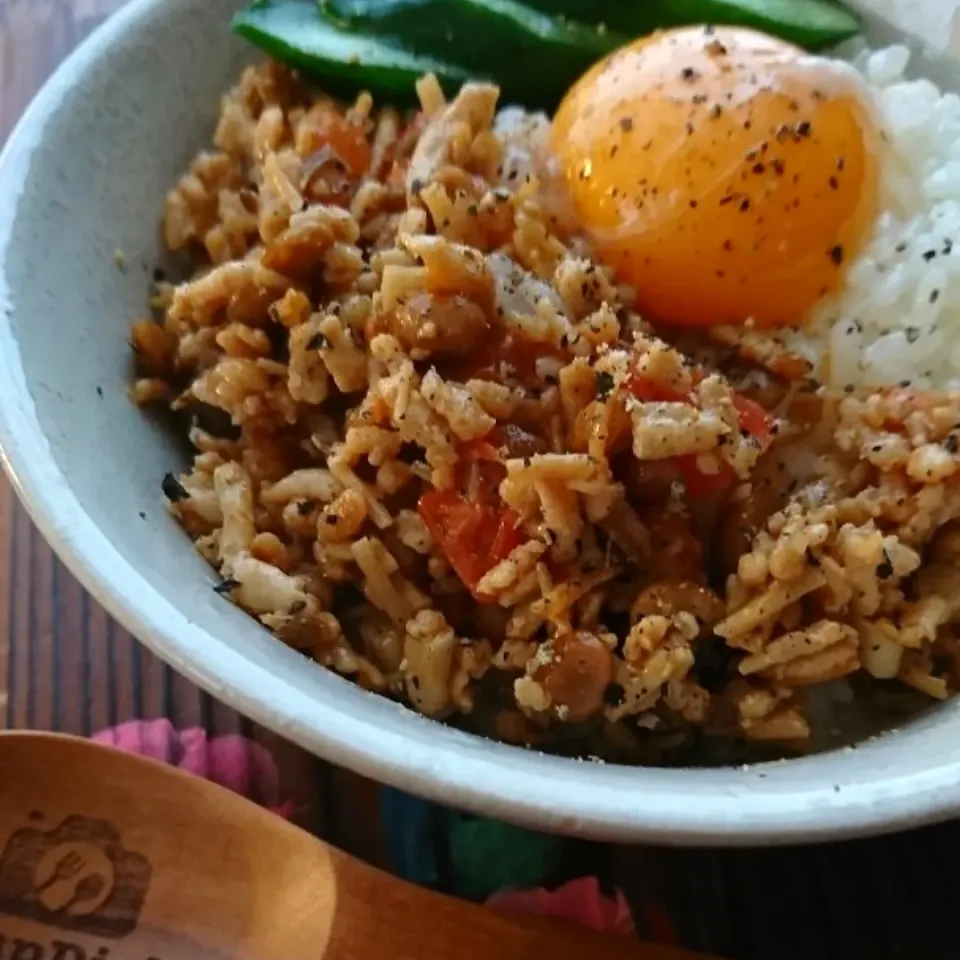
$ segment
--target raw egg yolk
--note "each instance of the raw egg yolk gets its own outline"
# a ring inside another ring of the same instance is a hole
[[[876,217],[880,136],[861,84],[848,66],[809,56],[798,48],[749,29],[696,27],[654,34],[616,51],[585,74],[566,96],[552,124],[551,147],[577,220],[599,257],[637,290],[640,311],[653,322],[705,326],[754,322],[760,326],[797,325],[818,300],[840,284],[845,266],[856,254]]]

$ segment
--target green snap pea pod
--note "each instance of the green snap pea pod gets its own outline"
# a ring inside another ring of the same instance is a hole
[[[644,35],[656,29],[692,24],[737,25],[753,27],[811,50],[817,50],[835,45],[857,34],[861,26],[855,15],[833,0],[526,0],[530,5],[547,14],[604,23],[611,29],[634,36]]]
[[[322,82],[327,91],[350,96],[364,89],[398,104],[415,102],[415,81],[426,73],[434,73],[448,92],[453,92],[472,75],[463,68],[425,53],[414,53],[391,38],[367,35],[335,25],[325,16],[315,0],[257,0],[235,15],[232,25],[233,30],[269,55]]]
[[[339,22],[369,34],[393,37],[410,51],[433,55],[460,65],[472,73],[493,78],[502,87],[504,99],[517,99],[529,107],[553,107],[576,78],[600,57],[626,42],[628,38],[609,30],[549,16],[514,0],[321,0],[324,11]]]

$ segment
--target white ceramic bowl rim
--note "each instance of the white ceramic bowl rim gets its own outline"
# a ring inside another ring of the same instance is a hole
[[[531,825],[603,839],[713,844],[790,842],[892,829],[948,816],[960,806],[960,752],[949,750],[960,715],[947,705],[953,719],[922,720],[915,728],[864,746],[854,754],[834,754],[777,764],[708,770],[638,769],[572,761],[487,742],[429,722],[397,706],[387,726],[360,690],[333,705],[303,694],[262,668],[255,668],[224,639],[197,627],[115,548],[86,513],[46,443],[35,412],[11,323],[13,296],[0,265],[0,438],[5,468],[36,524],[70,569],[116,619],[177,670],[245,714],[325,758],[367,776],[441,802]],[[0,264],[12,238],[18,198],[46,121],[60,100],[116,40],[149,18],[161,16],[165,0],[134,0],[68,57],[19,123],[0,159]],[[929,736],[935,754],[907,763],[923,736]]]

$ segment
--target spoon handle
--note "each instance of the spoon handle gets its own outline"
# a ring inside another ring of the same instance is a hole
[[[505,916],[414,887],[345,855],[254,804],[215,785],[166,766],[80,740],[44,734],[0,733],[0,945],[14,943],[12,958],[32,960],[294,960],[456,960],[694,960],[689,953],[616,939],[542,920]],[[51,887],[49,881],[66,861],[77,867]]]

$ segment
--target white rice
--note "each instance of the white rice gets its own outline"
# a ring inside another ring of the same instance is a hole
[[[872,238],[850,268],[844,290],[820,304],[803,334],[790,338],[789,345],[812,361],[820,377],[835,386],[907,383],[921,387],[960,389],[960,94],[944,93],[927,79],[905,80],[909,51],[899,46],[860,55],[854,62],[875,95],[887,144],[881,163],[881,211]]]

